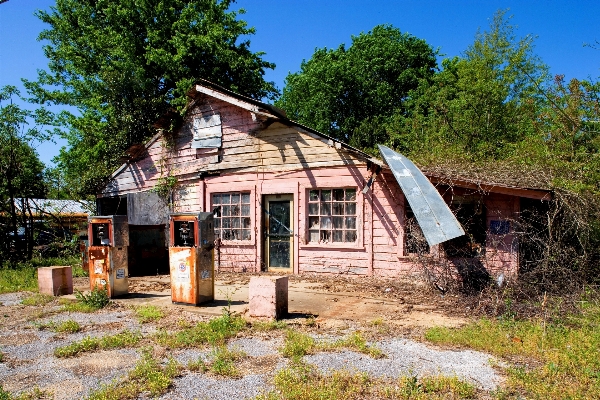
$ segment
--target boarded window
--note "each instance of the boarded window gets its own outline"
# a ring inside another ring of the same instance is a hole
[[[318,189],[309,191],[308,214],[309,243],[355,243],[357,240],[357,213],[356,188],[341,189]]]
[[[220,193],[212,195],[212,207],[215,211],[214,220],[215,237],[221,238],[223,240],[236,240],[247,241],[251,240],[250,192],[230,192],[228,193]]]
[[[220,148],[222,143],[222,132],[221,119],[219,114],[212,114],[210,115],[206,115],[196,116],[193,121],[193,138],[191,147],[196,149],[201,148]]]

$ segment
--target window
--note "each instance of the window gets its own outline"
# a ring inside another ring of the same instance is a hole
[[[212,208],[215,212],[214,224],[215,236],[224,240],[240,240],[247,241],[251,240],[250,192],[231,192],[229,193],[212,194]]]
[[[356,189],[345,188],[347,189],[318,189],[309,191],[308,213],[309,243],[354,243],[357,241],[356,212],[357,207],[356,196]]]

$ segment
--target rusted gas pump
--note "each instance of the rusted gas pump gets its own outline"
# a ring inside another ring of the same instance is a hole
[[[89,242],[88,253],[88,267],[91,289],[97,287],[106,289],[110,298],[128,294],[128,259],[129,229],[127,216],[93,216],[88,218],[88,236]]]
[[[171,213],[169,220],[169,258],[171,283],[172,303],[178,303],[196,305],[214,300],[214,263],[213,259],[214,239],[213,214],[206,212],[198,213]]]

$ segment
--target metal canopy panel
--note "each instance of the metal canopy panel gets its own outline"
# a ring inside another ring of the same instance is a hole
[[[417,220],[429,245],[432,246],[463,235],[465,232],[437,190],[415,165],[407,158],[385,146],[378,145],[381,154],[393,173],[410,205]]]

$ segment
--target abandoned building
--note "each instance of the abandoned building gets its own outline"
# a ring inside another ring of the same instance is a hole
[[[129,160],[114,172],[98,197],[98,215],[127,214],[130,226],[130,275],[146,275],[168,272],[168,254],[165,242],[165,225],[169,211],[204,211],[215,212],[215,235],[218,239],[214,259],[216,269],[223,271],[275,271],[285,273],[340,273],[377,276],[391,276],[416,272],[415,254],[437,253],[456,263],[477,259],[491,274],[516,273],[522,258],[514,225],[522,208],[550,198],[550,192],[543,190],[449,178],[439,174],[426,174],[461,222],[466,235],[431,248],[422,240],[411,210],[392,172],[384,162],[348,145],[288,119],[282,110],[224,89],[206,81],[202,81],[189,90],[190,102],[184,121],[175,132],[161,131],[144,145],[129,149]]]

